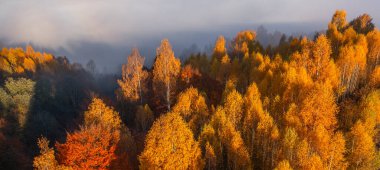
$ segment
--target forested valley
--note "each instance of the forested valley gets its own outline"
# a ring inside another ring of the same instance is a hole
[[[94,73],[95,65],[92,61],[85,66],[70,62],[67,58],[36,51],[29,45],[24,48],[3,48],[0,53],[0,169],[37,169],[41,170],[62,169],[234,169],[291,170],[353,169],[375,170],[380,168],[380,32],[368,14],[361,15],[351,21],[346,21],[346,11],[338,10],[333,15],[326,31],[318,33],[312,38],[302,37],[283,37],[278,45],[264,47],[256,39],[255,30],[245,30],[237,33],[230,41],[221,36],[217,37],[212,55],[201,53],[192,54],[182,61],[174,54],[169,39],[163,39],[157,49],[153,66],[148,68],[136,47],[128,57],[117,75]]]

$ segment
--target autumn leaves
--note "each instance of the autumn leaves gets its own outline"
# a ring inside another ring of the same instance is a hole
[[[168,39],[163,39],[160,46],[157,50],[156,56],[156,60],[153,66],[153,90],[155,94],[163,101],[167,107],[167,110],[170,111],[171,110],[171,106],[176,89],[176,84],[181,68],[181,64],[179,59],[175,58],[174,53]]]
[[[204,163],[202,157],[201,151],[198,142],[194,138],[193,134],[184,120],[176,113],[167,113],[155,121],[148,134],[145,141],[145,148],[139,157],[140,163],[140,169],[202,169]]]
[[[144,70],[143,69],[145,58],[144,58],[139,54],[138,49],[134,48],[130,56],[128,56],[127,60],[127,64],[123,65],[122,68],[122,80],[118,80],[118,83],[122,92],[124,97],[129,100],[132,101],[139,101],[141,105],[143,102],[143,94],[145,94],[146,90],[146,81],[148,77],[148,72]]]
[[[83,169],[126,169],[130,168],[151,169],[331,169],[378,169],[380,160],[379,152],[376,146],[380,141],[377,136],[380,119],[380,67],[380,35],[378,30],[372,27],[371,19],[367,15],[363,15],[350,22],[346,22],[344,11],[337,11],[329,25],[326,35],[318,33],[313,40],[303,37],[284,40],[278,47],[265,49],[255,40],[256,34],[252,31],[240,31],[230,43],[222,36],[217,38],[212,56],[202,55],[190,56],[184,67],[176,57],[168,40],[164,38],[156,52],[156,57],[152,70],[144,68],[144,59],[135,48],[122,69],[122,77],[118,81],[120,96],[134,108],[126,114],[134,114],[134,135],[145,135],[145,146],[138,151],[134,150],[136,146],[135,138],[121,120],[119,114],[113,108],[106,106],[101,99],[94,98],[84,115],[84,121],[79,130],[67,134],[66,143],[56,143],[57,153],[49,147],[45,138],[41,138],[38,143],[42,153],[34,159],[34,167],[39,169],[49,167]]]
[[[51,61],[54,59],[52,55],[47,53],[45,53],[35,52],[33,48],[29,45],[28,44],[25,51],[21,48],[3,48],[0,53],[0,71],[4,72],[8,74],[23,74],[27,72],[30,72],[35,73],[38,68]]]
[[[80,129],[72,133],[67,133],[67,138],[65,143],[56,143],[57,155],[58,164],[54,156],[54,150],[48,147],[48,141],[44,138],[39,138],[40,155],[34,159],[34,168],[39,169],[101,169],[118,168],[117,159],[123,158],[121,155],[131,149],[122,148],[123,152],[121,153],[116,152],[120,146],[126,146],[122,142],[128,143],[122,140],[124,135],[129,135],[125,130],[119,117],[119,114],[109,107],[104,104],[102,100],[95,97],[84,114],[84,122]],[[128,159],[124,159],[123,162],[128,162]]]

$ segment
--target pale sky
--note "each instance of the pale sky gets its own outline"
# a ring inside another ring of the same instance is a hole
[[[375,23],[380,23],[380,0],[375,0],[0,0],[0,41],[7,44],[32,43],[41,47],[55,49],[64,48],[68,50],[76,43],[81,42],[100,43],[115,46],[122,44],[128,46],[138,46],[151,39],[161,39],[170,34],[189,32],[206,32],[211,33],[219,31],[224,28],[243,25],[260,25],[301,23],[317,23],[321,25],[313,30],[303,30],[307,31],[319,31],[323,28],[327,28],[327,24],[336,9],[346,9],[349,20],[363,13],[368,13],[373,17]],[[293,30],[280,30],[288,27],[273,28],[285,32]],[[208,41],[214,41],[216,37]]]
[[[108,43],[118,43],[134,39],[143,36],[148,36],[164,32],[208,30],[212,30],[218,27],[228,25],[253,23],[257,24],[274,23],[305,22],[328,22],[336,9],[347,9],[348,17],[352,18],[367,11],[377,22],[380,18],[380,1],[376,0],[84,0],[80,1],[76,0],[0,0],[0,37],[13,42],[33,42],[43,46],[49,46],[53,47],[64,46],[70,41],[100,41]]]

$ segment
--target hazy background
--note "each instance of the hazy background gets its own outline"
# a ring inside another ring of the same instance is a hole
[[[190,51],[208,51],[218,35],[223,35],[229,38],[233,37],[238,31],[246,29],[256,29],[262,25],[266,28],[259,31],[259,40],[269,42],[265,35],[277,34],[281,32],[288,34],[309,34],[326,29],[326,27],[336,9],[346,9],[348,21],[366,12],[373,17],[375,25],[380,23],[380,0],[231,0],[119,0],[22,0],[0,0],[0,46],[9,47],[31,44],[38,50],[51,52],[57,56],[67,56],[72,62],[87,63],[90,59],[94,60],[99,71],[116,72],[129,53],[131,47],[138,47],[143,55],[147,58],[147,65],[151,64],[155,55],[155,51],[162,38],[169,38],[177,57],[183,56]]]

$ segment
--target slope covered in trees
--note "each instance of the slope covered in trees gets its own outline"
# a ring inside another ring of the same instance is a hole
[[[230,41],[220,35],[216,40],[214,50],[211,56],[204,54],[193,54],[181,62],[174,53],[170,41],[165,38],[157,49],[155,61],[152,68],[144,67],[145,58],[139,53],[137,48],[132,50],[121,70],[121,76],[93,75],[77,64],[70,64],[66,58],[33,51],[33,47],[3,49],[0,54],[1,72],[0,105],[0,169],[233,169],[372,169],[380,169],[379,135],[380,119],[380,31],[373,25],[371,16],[364,14],[348,22],[345,11],[336,11],[324,33],[318,33],[312,40],[305,37],[282,39],[277,47],[263,47],[256,39],[256,33],[252,30],[241,31]]]

